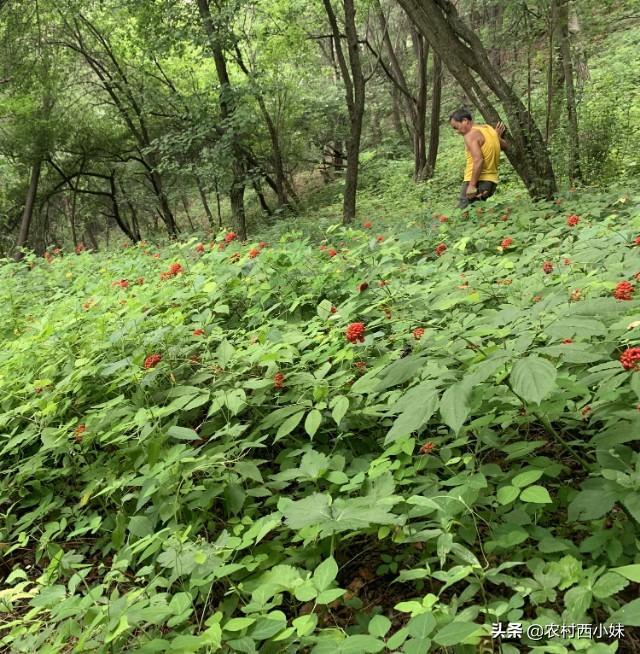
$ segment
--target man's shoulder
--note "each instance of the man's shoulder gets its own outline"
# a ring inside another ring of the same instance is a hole
[[[465,142],[469,143],[472,142],[476,142],[484,140],[484,137],[481,129],[478,129],[483,126],[474,125],[472,129],[464,135]]]

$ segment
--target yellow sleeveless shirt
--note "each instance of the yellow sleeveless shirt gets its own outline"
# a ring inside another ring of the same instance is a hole
[[[501,151],[499,138],[497,133],[492,126],[484,124],[485,125],[474,125],[473,129],[480,131],[484,138],[484,143],[481,148],[484,164],[481,172],[478,181],[490,181],[498,184],[498,165]],[[472,179],[473,161],[471,155],[465,146],[466,164],[463,181],[468,182]]]

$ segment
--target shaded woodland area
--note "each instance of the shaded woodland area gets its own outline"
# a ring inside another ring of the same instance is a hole
[[[0,149],[2,248],[7,255],[28,247],[41,254],[50,246],[98,248],[121,236],[133,242],[155,233],[175,238],[180,234],[230,223],[245,238],[247,201],[269,220],[285,219],[300,207],[300,178],[317,170],[326,181],[344,177],[343,219],[347,224],[355,218],[360,153],[390,143],[413,153],[413,180],[418,184],[433,177],[442,133],[449,111],[465,104],[491,125],[501,118],[507,125],[508,159],[533,198],[553,197],[559,178],[577,184],[596,180],[592,159],[606,157],[615,144],[608,133],[598,152],[580,150],[588,135],[581,127],[580,105],[582,89],[590,76],[585,31],[602,28],[602,15],[590,26],[590,3],[565,0],[510,2],[427,0],[352,0],[312,2],[273,0],[202,0],[187,2],[13,0],[2,4],[0,18]],[[632,18],[631,4],[616,3],[611,24]]]

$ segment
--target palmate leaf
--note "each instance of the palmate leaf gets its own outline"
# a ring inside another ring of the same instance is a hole
[[[388,510],[390,506],[398,502],[401,498],[387,497],[382,503],[376,496],[369,496],[353,498],[339,498],[332,502],[331,495],[316,493],[300,500],[295,501],[288,498],[281,498],[278,503],[278,509],[283,515],[287,524],[291,529],[298,530],[311,526],[317,526],[321,528],[321,533],[325,535],[345,531],[368,528],[372,525],[384,525],[395,524],[399,521],[399,517]]]

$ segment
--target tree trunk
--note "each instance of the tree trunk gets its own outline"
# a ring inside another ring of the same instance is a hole
[[[67,207],[69,211],[69,220],[74,250],[78,245],[77,233],[75,220],[76,218],[76,206],[77,194],[74,192],[72,192],[72,197],[70,203],[65,197]]]
[[[424,175],[425,180],[433,178],[435,171],[439,143],[442,85],[442,63],[440,57],[436,54],[434,60],[432,74],[433,79],[432,88],[430,126],[429,146],[427,160]]]
[[[505,137],[509,144],[506,154],[526,186],[531,197],[538,199],[550,198],[556,193],[556,183],[550,158],[541,134],[532,117],[512,88],[501,75],[499,70],[491,63],[484,48],[477,35],[461,20],[454,5],[448,0],[397,0],[463,88],[488,123],[494,124],[500,120],[500,114],[471,72],[475,72],[500,101],[504,109],[510,130]]]
[[[225,58],[218,30],[212,19],[209,6],[209,0],[198,0],[198,7],[205,31],[209,41],[220,86],[219,101],[222,122],[227,125],[232,121],[235,111],[235,106]],[[235,130],[231,130],[230,140],[232,155],[232,180],[229,194],[233,221],[240,240],[246,240],[247,236],[244,203],[245,179],[245,162],[238,136]]]
[[[187,198],[183,195],[181,198],[181,202],[191,229],[193,233],[195,231],[195,227],[190,214],[188,204]]]
[[[259,201],[260,205],[262,209],[267,215],[272,216],[273,212],[269,206],[258,182],[254,180],[253,186]]]
[[[581,181],[578,122],[575,95],[574,75],[569,38],[569,19],[568,0],[552,0],[552,13],[557,19],[559,43],[559,52],[563,71],[567,105],[569,144],[569,163],[568,170],[569,178],[572,184]]]
[[[115,172],[112,173],[109,179],[110,185],[110,191],[112,210],[112,215],[117,225],[126,235],[134,243],[140,240],[140,236],[134,233],[131,228],[122,217],[117,196],[117,189],[115,179]]]
[[[208,203],[206,193],[201,180],[198,175],[196,177],[196,182],[199,193],[201,200],[210,229],[213,231],[215,227],[212,213]]]
[[[179,231],[165,192],[163,182],[160,174],[154,169],[152,169],[149,176],[155,194],[159,203],[160,215],[167,228],[170,238],[177,238]],[[151,161],[151,167],[155,162]]]
[[[400,140],[405,141],[406,136],[404,132],[401,119],[400,94],[396,87],[394,85],[391,90],[392,98],[392,124],[397,135]]]
[[[21,220],[19,233],[16,245],[16,250],[13,258],[17,261],[23,260],[24,254],[20,249],[25,247],[28,241],[29,234],[37,192],[41,169],[42,161],[39,157],[33,164],[31,170],[30,179]]]
[[[262,93],[256,87],[254,94],[266,125],[270,138],[272,149],[272,161],[274,168],[275,176],[276,192],[279,207],[286,207],[289,203],[287,196],[285,185],[285,175],[282,151],[278,131],[264,100]],[[236,46],[237,61],[240,67],[248,78],[254,83],[253,76],[245,64],[239,48]]]
[[[414,180],[418,182],[426,179],[427,154],[426,149],[426,119],[427,97],[427,81],[428,47],[423,36],[414,28],[411,31],[417,63],[418,94],[415,107],[414,144]]]
[[[91,246],[94,251],[98,251],[99,248],[96,236],[93,227],[93,223],[90,221],[85,224],[85,228],[86,240],[88,240]]]
[[[347,39],[349,66],[343,52],[340,40],[340,32],[330,0],[323,0],[334,37],[337,57],[343,79],[349,116],[350,129],[347,147],[347,165],[345,179],[343,206],[343,224],[349,224],[354,220],[356,213],[356,198],[359,162],[359,154],[362,131],[365,97],[365,79],[361,68],[358,38],[355,22],[355,9],[354,0],[343,0],[345,23],[345,30]]]
[[[220,195],[218,181],[217,177],[215,177],[214,180],[216,200],[217,211],[218,225],[219,228],[222,228],[221,203]]]

